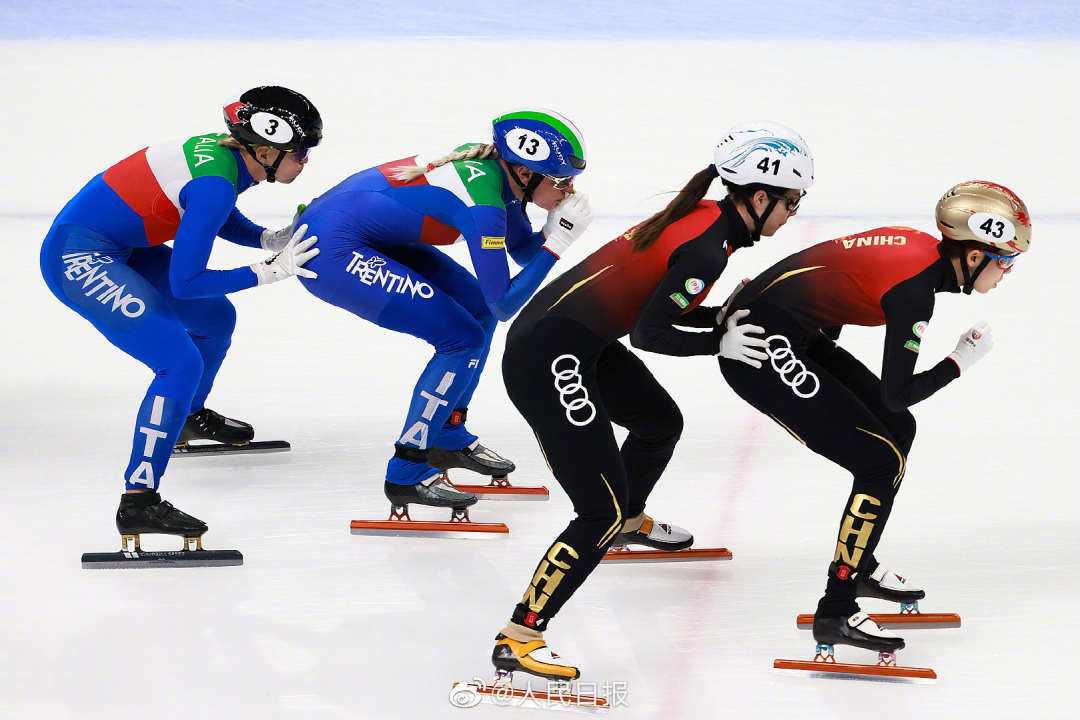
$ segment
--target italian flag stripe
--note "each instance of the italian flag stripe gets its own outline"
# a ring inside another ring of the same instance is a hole
[[[379,165],[378,169],[391,187],[414,186],[421,186],[425,185],[442,188],[450,192],[467,207],[482,205],[504,207],[502,196],[502,176],[496,161],[487,160],[457,161],[445,164],[407,182],[395,178],[394,174],[400,167],[417,165],[426,167],[427,159],[420,155],[400,160],[393,161]],[[457,147],[458,151],[466,149],[471,145]]]
[[[109,168],[102,176],[105,182],[133,211],[143,219],[144,227],[149,245],[157,245],[173,238],[180,221],[180,214],[175,203],[163,191],[155,176],[148,161],[146,147]]]
[[[398,179],[393,175],[402,167],[409,167],[415,165],[419,165],[424,162],[418,155],[384,163],[378,166],[378,170],[383,176],[391,187],[426,185],[427,183],[424,174],[407,182]]]
[[[180,207],[179,194],[183,187],[191,178],[184,152],[182,146],[178,143],[167,143],[149,147],[146,152],[148,165],[160,190],[178,213],[178,223],[183,211]]]
[[[221,176],[236,186],[238,171],[236,158],[229,149],[217,144],[224,134],[209,133],[185,139],[166,142],[145,148],[106,170],[104,180],[131,209],[142,218],[149,245],[156,245],[173,239],[183,213],[179,196],[185,185],[194,178],[208,176]]]
[[[474,204],[498,207],[503,208],[505,204],[502,198],[502,173],[497,160],[474,160],[460,160],[453,163],[461,180],[470,194]],[[467,150],[476,144],[466,144],[455,149],[456,153]]]
[[[426,174],[427,182],[430,186],[440,187],[449,191],[453,194],[467,207],[474,207],[476,203],[466,188],[456,168],[454,167],[455,163],[447,163],[431,171]]]

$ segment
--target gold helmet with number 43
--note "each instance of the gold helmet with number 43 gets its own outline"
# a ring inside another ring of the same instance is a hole
[[[937,225],[945,239],[960,241],[973,241],[988,245],[1008,256],[1029,250],[1031,239],[1031,221],[1026,205],[1014,192],[1002,185],[987,181],[975,180],[960,183],[949,189],[938,202],[935,211]]]

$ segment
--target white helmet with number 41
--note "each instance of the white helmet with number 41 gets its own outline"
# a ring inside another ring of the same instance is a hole
[[[806,190],[814,183],[814,163],[812,154],[804,139],[794,130],[782,124],[768,121],[741,122],[731,128],[716,146],[714,152],[714,165],[722,180],[735,185],[747,185],[757,183],[785,189]]]

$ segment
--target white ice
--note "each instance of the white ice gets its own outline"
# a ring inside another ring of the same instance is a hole
[[[1075,43],[1013,43],[998,39],[957,43],[700,43],[280,42],[272,53],[251,43],[0,42],[0,85],[4,90],[0,240],[4,258],[0,528],[0,718],[334,718],[540,717],[542,712],[500,708],[452,709],[446,697],[452,682],[489,674],[490,643],[524,589],[540,554],[570,518],[569,502],[548,473],[528,429],[505,397],[499,370],[503,328],[469,419],[485,443],[518,462],[517,482],[550,486],[550,503],[481,503],[473,518],[508,522],[512,537],[501,542],[351,537],[349,519],[383,517],[382,471],[414,379],[430,352],[419,340],[380,331],[286,283],[234,295],[240,322],[209,405],[256,424],[259,437],[292,441],[289,455],[176,459],[162,485],[167,498],[209,522],[208,546],[243,550],[242,568],[84,572],[79,553],[115,549],[113,520],[135,412],[150,375],[47,293],[37,268],[37,253],[52,216],[88,177],[147,142],[220,127],[219,101],[236,88],[273,81],[301,88],[324,110],[327,140],[297,184],[255,188],[240,206],[264,225],[283,222],[290,207],[370,164],[485,137],[487,118],[519,102],[553,106],[575,118],[587,135],[591,167],[579,187],[591,194],[600,217],[558,273],[643,216],[708,160],[718,132],[741,118],[770,117],[800,128],[818,156],[818,183],[782,234],[734,257],[712,300],[787,253],[839,234],[897,222],[932,231],[932,206],[945,187],[965,178],[992,178],[1024,195],[1034,215],[1034,248],[991,296],[942,296],[923,345],[924,368],[943,356],[974,321],[991,319],[998,345],[981,365],[914,409],[920,425],[908,472],[878,555],[888,566],[927,585],[926,610],[959,612],[962,629],[908,632],[902,663],[936,668],[937,685],[913,686],[793,677],[772,670],[772,659],[810,657],[811,637],[793,626],[795,613],[813,611],[851,479],[735,398],[710,360],[643,356],[685,412],[686,432],[648,510],[694,531],[699,545],[731,547],[733,563],[600,567],[552,624],[547,636],[557,652],[580,662],[589,681],[627,683],[629,703],[611,714],[623,718],[1073,717],[1080,543],[1074,454],[1077,426],[1075,285],[1078,49]],[[851,328],[841,341],[874,368],[879,367],[882,330]],[[218,268],[250,263],[261,255],[220,242],[212,262]],[[868,660],[866,653],[840,648],[841,659]]]

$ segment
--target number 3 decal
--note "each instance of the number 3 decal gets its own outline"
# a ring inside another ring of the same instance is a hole
[[[286,121],[279,117],[267,112],[261,111],[253,114],[250,121],[251,127],[255,133],[262,137],[277,143],[286,143],[292,140],[294,136],[294,132],[292,128]]]

